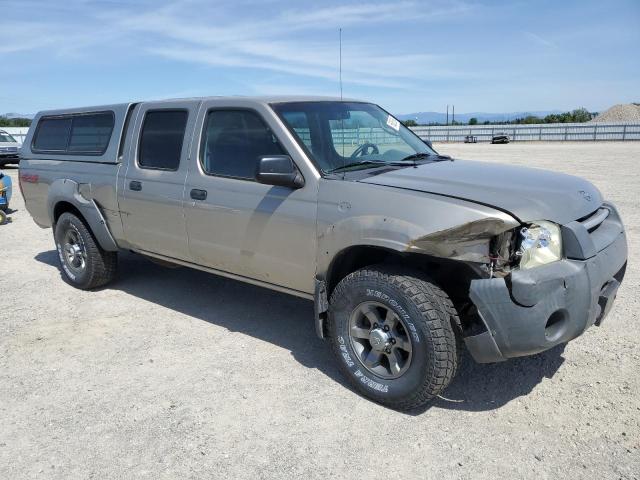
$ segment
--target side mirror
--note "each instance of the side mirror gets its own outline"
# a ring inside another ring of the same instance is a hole
[[[272,155],[259,157],[256,175],[256,180],[260,183],[270,185],[286,187],[294,189],[300,188],[304,186],[304,179],[296,167],[291,158],[287,155]]]
[[[423,141],[429,148],[433,149],[432,142],[430,140],[426,139],[423,140]]]

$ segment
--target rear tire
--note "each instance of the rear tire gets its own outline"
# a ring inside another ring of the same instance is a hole
[[[351,273],[336,286],[330,301],[328,330],[333,352],[342,371],[358,392],[379,403],[398,410],[408,410],[423,406],[443,391],[455,375],[459,361],[460,346],[454,330],[459,322],[456,311],[448,296],[420,272],[382,266],[371,266]]]
[[[117,265],[117,252],[109,252],[102,249],[96,241],[89,229],[82,220],[72,213],[64,212],[59,218],[55,226],[54,237],[63,277],[66,282],[77,288],[88,290],[107,284],[115,277]]]

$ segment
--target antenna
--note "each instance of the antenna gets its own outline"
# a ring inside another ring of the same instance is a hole
[[[342,28],[339,28],[339,76],[340,94],[340,98],[342,102],[343,96],[342,75]]]
[[[341,103],[343,99],[342,73],[342,28],[339,28],[339,74],[340,96]],[[343,163],[343,167],[346,163],[345,153],[345,148],[344,119],[340,117],[340,124],[342,135],[342,157],[345,161]],[[342,175],[343,181],[346,174],[347,173],[343,171]]]

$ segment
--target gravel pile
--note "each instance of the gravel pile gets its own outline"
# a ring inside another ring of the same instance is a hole
[[[599,114],[596,118],[592,119],[589,123],[618,122],[640,123],[640,104],[618,104]]]

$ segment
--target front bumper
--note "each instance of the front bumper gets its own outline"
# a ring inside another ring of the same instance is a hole
[[[625,271],[627,259],[627,243],[625,234],[616,211],[612,208],[610,223],[603,228],[615,228],[614,222],[620,225],[611,242],[588,259],[566,259],[533,269],[513,271],[508,277],[473,280],[470,287],[470,296],[486,329],[483,333],[464,338],[466,345],[475,360],[481,363],[501,361],[510,358],[538,353],[575,338],[594,324],[599,325],[610,310]]]
[[[19,159],[19,154],[17,153],[8,153],[0,152],[0,162],[4,163],[13,162],[17,162]]]

